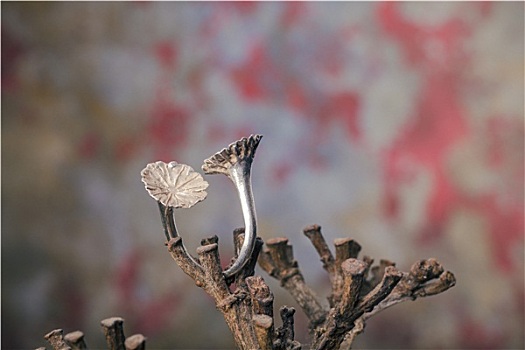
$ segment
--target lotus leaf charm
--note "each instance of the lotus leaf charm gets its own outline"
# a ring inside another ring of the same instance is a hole
[[[201,175],[193,170],[190,166],[172,161],[169,163],[159,161],[149,164],[141,171],[142,179],[148,192],[152,197],[166,206],[177,208],[189,208],[206,198],[207,192],[205,191],[209,184],[203,179]]]

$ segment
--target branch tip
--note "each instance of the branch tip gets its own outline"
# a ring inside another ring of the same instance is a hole
[[[360,260],[353,258],[349,258],[342,263],[341,267],[343,272],[346,274],[354,276],[360,275],[362,276],[366,270],[368,266],[366,263]]]
[[[126,350],[143,350],[145,349],[145,345],[147,338],[145,337],[141,334],[136,334],[129,337],[125,340],[125,344]]]

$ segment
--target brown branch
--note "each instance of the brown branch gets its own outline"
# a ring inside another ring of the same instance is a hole
[[[119,317],[111,317],[101,321],[101,325],[103,328],[109,350],[125,350],[125,344],[124,346],[125,338],[123,328],[123,324],[124,320]]]
[[[87,349],[87,346],[84,337],[84,333],[80,331],[76,331],[68,333],[64,336],[64,340],[69,344],[72,349],[73,350],[82,350]]]
[[[323,323],[326,317],[326,312],[317,299],[314,292],[307,286],[295,260],[294,261],[292,246],[288,245],[288,239],[284,238],[271,238],[266,243],[267,249],[263,251],[259,260],[261,267],[274,278],[278,279],[283,287],[289,292],[305,313],[310,321],[310,329],[314,329],[319,325]]]
[[[253,313],[256,314],[266,315],[272,317],[273,317],[273,305],[274,297],[268,286],[264,281],[262,277],[258,276],[254,276],[246,278],[246,284],[250,294],[252,302]]]
[[[65,342],[63,335],[63,330],[61,329],[55,329],[44,336],[45,339],[50,343],[54,350],[71,350],[70,346]]]
[[[456,281],[454,275],[448,271],[443,271],[442,267],[436,259],[428,259],[416,262],[412,267],[409,273],[402,273],[402,278],[389,295],[383,300],[372,310],[365,312],[356,322],[356,326],[358,323],[362,326],[353,328],[347,335],[345,342],[349,347],[357,335],[363,332],[366,321],[372,316],[385,309],[405,301],[414,300],[419,297],[429,296],[441,293],[454,286]]]
[[[367,287],[366,292],[370,291],[373,288],[380,282],[384,274],[385,270],[388,266],[395,266],[395,263],[385,259],[381,259],[380,261],[380,265],[377,266],[377,265],[370,268],[371,278],[367,281],[366,285]]]
[[[197,250],[204,273],[204,278],[205,282],[202,287],[209,295],[213,297],[218,309],[222,312],[226,322],[232,333],[237,346],[241,349],[258,349],[258,340],[251,322],[251,308],[245,300],[248,294],[241,289],[237,289],[234,293],[230,292],[221,268],[217,243],[207,245],[198,247]]]
[[[273,312],[273,302],[274,298],[268,286],[260,276],[254,276],[246,278],[245,282],[250,294],[252,305],[253,321],[259,345],[263,349],[271,350],[273,346],[274,329]]]
[[[307,238],[308,237],[319,255],[323,264],[323,268],[327,271],[331,280],[333,280],[334,276],[336,273],[335,260],[321,232],[321,227],[315,224],[307,227],[303,230],[303,232]]]
[[[273,333],[274,325],[273,318],[267,315],[263,314],[254,314],[253,317],[253,322],[255,327],[255,331],[259,346],[261,350],[273,350]]]
[[[439,280],[429,282],[424,285],[420,288],[414,290],[414,295],[417,299],[417,297],[423,297],[435,295],[443,292],[447,290],[455,285],[456,281],[454,274],[449,271],[444,271],[440,276]]]
[[[336,238],[334,242],[336,254],[336,264],[340,266],[345,260],[352,258],[357,258],[359,253],[361,250],[361,246],[357,242],[352,239],[348,238]]]
[[[295,333],[294,332],[294,319],[295,309],[291,307],[284,306],[280,308],[280,313],[282,321],[282,326],[277,329],[275,338],[274,347],[275,350],[301,350],[301,344],[294,340]]]
[[[207,282],[201,287],[218,302],[228,298],[231,295],[223,276],[219,256],[217,243],[213,243],[207,245],[201,246],[197,248],[197,252],[204,274],[204,280]]]
[[[356,297],[350,289],[354,291],[359,291],[353,284],[359,284],[359,280],[366,269],[366,263],[355,260],[348,260],[343,265],[347,274],[345,281],[345,288],[349,289],[344,291],[343,295],[349,297],[351,301],[342,300],[336,307],[332,309],[324,325],[322,332],[316,332],[314,340],[312,344],[312,349],[321,349],[325,350],[338,348],[345,338],[346,334],[354,327],[354,322],[365,312],[372,309],[390,293],[402,277],[401,273],[392,267],[387,268],[382,280],[370,293],[356,303],[355,299]],[[353,308],[349,307],[352,304],[357,305]]]
[[[335,259],[323,237],[319,226],[313,225],[304,229],[304,233],[311,241],[319,255],[332,283],[332,293],[329,299],[331,307],[330,313],[323,309],[312,290],[308,287],[293,255],[293,249],[286,238],[274,238],[267,241],[266,248],[261,253],[262,241],[259,237],[253,255],[244,268],[234,277],[226,280],[221,268],[218,252],[218,240],[216,236],[202,240],[202,246],[197,248],[200,267],[188,256],[178,237],[168,243],[170,253],[188,275],[196,280],[196,284],[213,297],[218,308],[223,314],[239,349],[297,349],[302,346],[294,340],[293,319],[295,309],[286,307],[281,309],[283,325],[274,332],[273,309],[273,296],[261,277],[253,277],[256,260],[268,274],[280,281],[282,286],[291,294],[310,320],[310,328],[314,335],[312,349],[338,349],[345,340],[345,346],[350,346],[355,337],[364,330],[366,320],[379,311],[402,301],[439,293],[451,287],[456,281],[450,272],[443,273],[443,269],[435,259],[422,260],[413,265],[409,274],[397,270],[393,262],[381,259],[378,266],[372,266],[374,260],[367,256],[357,261],[361,246],[352,239],[335,239]],[[234,234],[234,260],[244,240],[244,229],[235,229]],[[228,286],[234,282],[236,289],[232,293]]]
[[[195,263],[193,259],[191,259],[183,245],[181,236],[170,239],[167,243],[168,250],[171,255],[178,265],[183,271],[186,274],[194,280],[197,286],[201,287],[204,283],[204,273],[201,267]]]
[[[354,240],[345,238],[346,239],[339,238],[334,241],[335,248],[336,254],[335,262],[336,270],[335,268],[336,276],[332,283],[332,293],[328,299],[332,308],[341,300],[343,291],[344,275],[342,267],[343,262],[349,259],[356,259],[362,247],[356,242]],[[366,272],[366,267],[363,273],[364,275]]]
[[[335,240],[335,250],[336,254],[334,258],[321,232],[321,227],[318,225],[312,225],[307,227],[303,230],[304,234],[308,237],[319,255],[323,264],[323,267],[328,273],[332,288],[332,292],[328,299],[331,307],[334,307],[341,299],[344,280],[341,266],[344,261],[351,258],[357,258],[358,254],[361,249],[361,246],[353,240],[348,238]]]
[[[433,295],[444,291],[455,285],[455,277],[451,272],[445,271],[439,262],[434,259],[428,259],[419,261],[413,264],[409,273],[405,273],[402,280],[387,299],[381,303],[381,310],[404,301],[413,300],[420,296]]]
[[[366,265],[363,261],[351,258],[344,262],[341,266],[343,273],[344,280],[342,297],[337,309],[339,315],[345,315],[350,313],[354,309],[358,299],[363,281],[364,273]]]
[[[403,276],[403,273],[399,271],[393,266],[390,266],[385,269],[385,272],[381,281],[378,285],[359,302],[357,309],[361,312],[367,312],[371,311],[374,307],[382,301],[391,293],[394,288],[399,282]]]

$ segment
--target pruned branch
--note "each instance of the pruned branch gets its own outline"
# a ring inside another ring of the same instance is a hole
[[[308,237],[318,253],[321,259],[320,259],[323,264],[323,268],[328,272],[331,282],[333,280],[336,274],[336,267],[335,260],[324,238],[321,233],[321,227],[318,225],[313,225],[306,227],[303,232],[307,238]]]
[[[267,315],[263,314],[254,314],[253,317],[253,322],[255,329],[255,331],[259,345],[262,350],[273,350],[273,331],[274,327],[273,318]]]
[[[195,261],[188,254],[182,243],[182,238],[179,236],[169,240],[166,244],[171,255],[176,262],[183,271],[186,274],[194,280],[197,286],[201,287],[204,283],[204,271],[199,265],[195,264]]]
[[[266,315],[273,318],[273,305],[274,297],[267,284],[266,284],[261,276],[252,276],[245,279],[246,284],[250,294],[252,302],[253,313],[260,315]]]
[[[174,260],[195,283],[214,299],[217,309],[222,313],[239,349],[284,350],[299,350],[302,346],[294,337],[294,308],[285,306],[280,308],[281,326],[276,329],[273,308],[274,296],[261,276],[254,276],[256,261],[271,276],[280,281],[282,285],[293,297],[309,319],[312,337],[311,349],[324,350],[350,348],[357,335],[363,332],[368,319],[379,312],[401,302],[441,293],[455,285],[455,276],[450,272],[445,270],[436,259],[420,260],[413,264],[409,272],[400,272],[391,261],[384,259],[379,260],[379,265],[373,266],[374,260],[366,255],[358,259],[361,246],[352,239],[335,239],[335,257],[331,252],[318,225],[311,225],[304,230],[305,235],[311,240],[330,278],[332,291],[329,297],[330,309],[324,309],[312,289],[307,286],[287,238],[268,239],[264,250],[262,240],[257,236],[252,254],[237,274],[231,277],[226,276],[221,266],[217,236],[201,239],[201,246],[197,248],[198,259],[191,256],[185,249],[179,236],[170,239],[166,244]],[[125,339],[122,318],[113,317],[101,321],[109,350],[144,350],[146,337],[138,334]],[[55,350],[87,349],[82,331],[71,332],[64,337],[61,328],[48,333],[45,337]],[[234,233],[234,262],[244,242],[244,229],[236,229]]]
[[[63,335],[63,330],[61,329],[55,329],[44,336],[45,339],[50,343],[54,350],[71,350],[71,348],[65,341]]]
[[[129,337],[125,340],[125,346],[126,350],[145,350],[146,338],[141,334],[136,334]]]
[[[362,246],[350,238],[339,238],[335,240],[335,259],[321,232],[321,227],[317,225],[310,225],[303,230],[305,236],[309,238],[330,278],[332,291],[328,299],[330,303],[330,310],[323,310],[314,293],[305,283],[297,263],[293,258],[293,251],[286,238],[268,239],[267,247],[259,257],[259,264],[271,276],[281,281],[281,285],[293,296],[310,320],[310,325],[313,336],[312,349],[338,349],[345,342],[344,346],[349,348],[356,335],[363,331],[368,318],[380,311],[403,301],[441,293],[454,285],[455,279],[452,273],[444,271],[440,264],[434,259],[423,260],[414,264],[408,274],[395,269],[395,263],[382,258],[377,266],[373,266],[374,259],[365,255],[361,261],[357,259]],[[295,278],[294,283],[289,282]]]
[[[291,307],[284,306],[280,308],[280,314],[282,321],[282,326],[277,329],[276,334],[276,339],[274,343],[274,350],[301,350],[301,344],[294,340],[294,319],[295,309]]]
[[[101,325],[104,331],[109,350],[125,350],[125,338],[123,328],[123,324],[124,320],[119,317],[111,317],[101,321]]]
[[[419,297],[429,296],[441,293],[454,286],[456,281],[455,277],[450,271],[445,271],[436,259],[420,260],[414,264],[409,273],[403,273],[402,279],[387,297],[378,304],[376,308],[365,313],[357,320],[356,324],[359,323],[361,327],[356,327],[349,332],[347,336],[346,343],[351,344],[357,335],[363,332],[365,323],[369,318],[381,311],[402,302],[407,301],[414,300]]]
[[[273,277],[279,280],[282,286],[291,294],[310,320],[310,329],[314,329],[319,325],[323,323],[326,317],[326,312],[318,301],[314,291],[306,285],[304,278],[299,269],[297,261],[294,260],[292,246],[288,245],[288,239],[284,238],[271,238],[266,243],[267,249],[262,252],[259,261],[260,266]]]
[[[366,264],[359,260],[350,258],[342,263],[341,268],[343,272],[343,278],[344,282],[342,290],[342,295],[341,300],[338,305],[338,314],[342,315],[349,314],[354,309],[358,299],[363,282],[364,276],[364,272],[366,268]]]
[[[135,334],[125,339],[123,326],[124,320],[120,317],[111,317],[101,321],[102,329],[105,335],[109,350],[145,350],[145,346],[146,338],[141,334]],[[63,329],[56,329],[43,336],[52,346],[54,350],[77,350],[88,349],[84,337],[84,333],[80,331],[71,332],[63,336]],[[42,347],[36,350],[46,350]]]
[[[80,331],[75,331],[69,333],[64,336],[64,340],[65,340],[67,344],[69,344],[72,349],[73,350],[83,350],[88,348],[84,339],[84,333]]]

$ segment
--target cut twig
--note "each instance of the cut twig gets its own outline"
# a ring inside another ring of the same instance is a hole
[[[129,337],[125,340],[125,346],[126,350],[145,350],[146,337],[145,337],[141,334],[136,334]]]
[[[264,281],[262,277],[258,276],[255,276],[246,278],[246,284],[250,294],[252,302],[253,313],[273,317],[273,305],[274,297],[268,286]]]
[[[326,312],[322,307],[312,289],[307,286],[295,260],[294,261],[292,248],[288,243],[288,239],[284,238],[274,238],[267,241],[267,250],[262,252],[260,262],[261,267],[273,277],[279,280],[284,288],[291,294],[310,320],[310,329],[314,329],[324,321],[326,317]]]
[[[341,300],[343,289],[343,277],[344,273],[342,269],[342,263],[348,259],[356,259],[361,249],[360,245],[352,239],[346,238],[339,238],[334,240],[335,250],[336,254],[335,263],[335,271],[336,275],[332,282],[332,294],[328,299],[332,308],[335,304]]]
[[[268,286],[260,276],[256,276],[254,277],[247,277],[245,282],[250,294],[252,305],[253,321],[258,341],[261,349],[272,349],[274,332],[273,309],[273,302],[274,298]]]
[[[106,337],[106,341],[108,345],[109,350],[125,350],[125,338],[123,328],[123,324],[124,320],[119,317],[111,317],[101,321],[101,325],[103,328]]]
[[[214,297],[216,301],[224,301],[230,296],[230,292],[222,274],[222,270],[220,262],[217,243],[214,243],[203,246],[197,248],[197,252],[204,272],[204,278],[206,282],[203,287],[207,293]]]
[[[357,302],[363,281],[363,276],[366,266],[364,262],[352,258],[344,261],[341,267],[343,272],[344,280],[343,291],[341,300],[337,308],[339,315],[345,315],[351,313]]]
[[[376,305],[387,297],[392,291],[396,285],[401,279],[404,275],[394,267],[389,265],[386,269],[382,279],[380,283],[368,294],[358,303],[357,309],[361,312],[368,312],[372,310]]]
[[[188,254],[182,243],[182,239],[180,236],[171,239],[167,244],[168,250],[173,258],[186,275],[194,279],[197,286],[201,287],[204,283],[204,273],[202,267],[196,264],[195,263],[194,259],[188,256]]]
[[[226,322],[230,329],[237,345],[241,349],[256,349],[258,346],[258,340],[251,322],[251,307],[245,301],[246,297],[248,293],[238,288],[234,293],[230,292],[221,268],[217,243],[207,245],[197,248],[201,264],[204,271],[205,282],[202,287],[209,295],[213,297],[218,309],[222,312]]]
[[[267,315],[263,314],[257,314],[253,316],[253,324],[254,322],[256,336],[261,350],[273,350],[273,328],[274,330],[273,318]]]
[[[54,350],[71,350],[71,348],[65,341],[63,335],[63,330],[61,329],[55,329],[44,336],[45,339],[50,343]]]
[[[336,254],[336,262],[339,266],[346,260],[350,258],[357,258],[359,253],[361,250],[361,246],[357,242],[352,239],[348,238],[336,238],[334,242]]]
[[[303,231],[304,235],[309,238],[319,255],[323,264],[323,268],[327,271],[331,280],[333,279],[336,272],[335,269],[335,261],[333,256],[321,232],[321,226],[313,224],[315,225],[307,226]]]
[[[347,335],[345,342],[349,347],[357,335],[363,332],[366,320],[385,309],[405,301],[414,300],[419,297],[429,296],[444,292],[455,285],[455,277],[450,271],[445,271],[436,259],[420,260],[414,264],[409,273],[402,273],[402,278],[389,295],[376,305],[376,307],[366,312],[355,322],[356,326]],[[390,268],[388,266],[385,271]]]
[[[276,330],[276,339],[274,343],[274,350],[301,350],[301,344],[294,340],[295,333],[294,332],[294,319],[295,309],[291,307],[284,306],[280,308],[280,314],[282,321],[282,326]]]
[[[68,333],[64,336],[64,340],[69,344],[72,349],[73,350],[82,350],[87,349],[87,346],[84,337],[84,333],[80,331],[76,331]]]

